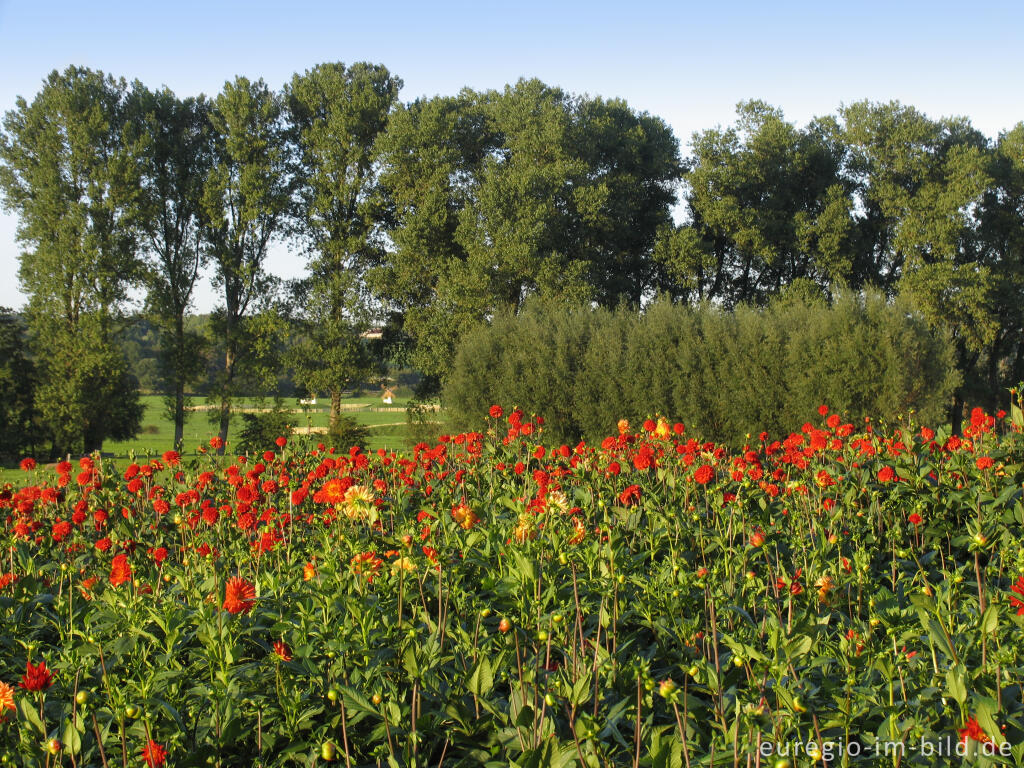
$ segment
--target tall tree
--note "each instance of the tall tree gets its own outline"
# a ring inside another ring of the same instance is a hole
[[[984,398],[991,407],[1004,402],[1006,390],[1024,380],[1024,123],[1018,123],[1013,129],[999,136],[988,156],[987,173],[991,180],[978,207],[977,247],[979,260],[987,269],[991,277],[989,295],[994,313],[999,319],[999,327],[992,342],[982,357],[977,379],[966,383],[975,385],[971,394],[978,399]]]
[[[210,171],[212,159],[212,131],[209,119],[209,106],[204,97],[179,99],[169,89],[151,91],[136,82],[132,95],[133,116],[145,141],[141,157],[142,180],[139,201],[139,223],[143,235],[141,244],[150,257],[144,280],[148,285],[147,309],[159,332],[161,376],[164,382],[168,409],[174,425],[174,445],[180,448],[183,438],[187,386],[204,371],[202,336],[186,328],[185,319],[203,261],[201,220],[204,184]]]
[[[460,218],[474,200],[480,167],[494,144],[476,94],[468,89],[456,96],[420,99],[395,111],[380,142],[383,183],[394,218],[388,233],[393,245],[385,261],[368,275],[374,293],[392,313],[392,324],[398,329],[396,335],[408,340],[410,362],[423,373],[420,388],[424,393],[435,392],[453,357],[457,339],[485,312],[485,288],[476,274],[467,269],[468,251],[459,236]]]
[[[955,345],[957,366],[964,380],[954,395],[950,416],[955,429],[959,428],[967,396],[983,356],[997,336],[1000,322],[992,297],[994,283],[991,266],[983,261],[978,247],[976,211],[990,183],[987,140],[963,118],[932,119],[898,102],[884,103],[859,102],[840,109],[842,135],[849,151],[846,173],[856,186],[858,271],[891,294],[900,293],[922,312],[933,328],[951,332]]]
[[[416,341],[415,359],[434,384],[450,369],[456,342],[468,328],[505,307],[517,311],[534,294],[613,306],[623,301],[637,304],[654,286],[655,273],[648,265],[658,227],[667,223],[680,168],[677,142],[661,120],[633,112],[623,102],[576,98],[536,80],[522,80],[506,89],[479,94],[466,90],[457,98],[418,102],[396,114],[384,139],[385,184],[394,205],[395,222],[390,232],[394,245],[382,274],[382,294],[403,314],[404,330]]]
[[[664,229],[655,254],[663,274],[662,289],[687,300],[715,300],[730,306],[743,302],[762,304],[794,280],[807,278],[826,288],[835,282],[851,281],[851,197],[841,178],[842,146],[829,139],[829,124],[817,122],[804,131],[785,121],[782,112],[756,100],[739,104],[737,126],[700,131],[693,138],[694,153],[685,179],[688,223],[681,228]]]
[[[252,82],[242,76],[227,84],[213,102],[210,118],[214,130],[213,162],[203,190],[204,237],[210,258],[215,268],[214,282],[223,292],[224,305],[216,315],[225,350],[225,366],[216,387],[219,401],[219,438],[226,443],[230,421],[232,397],[236,394],[238,368],[260,343],[261,325],[246,322],[273,294],[273,280],[264,267],[269,245],[281,232],[290,204],[292,186],[291,159],[280,97],[269,89],[262,80]]]
[[[377,192],[379,173],[377,140],[384,130],[403,83],[382,66],[359,62],[347,68],[342,63],[322,64],[300,75],[296,74],[285,90],[285,103],[298,150],[296,230],[308,246],[310,279],[306,284],[304,339],[296,371],[308,390],[330,393],[332,426],[338,421],[342,389],[368,375],[373,362],[360,338],[367,316],[363,277],[367,268],[380,262],[384,252],[382,226],[385,212]]]
[[[840,136],[847,149],[843,173],[854,191],[856,218],[855,248],[859,260],[854,269],[864,282],[872,282],[892,294],[908,268],[955,258],[957,253],[970,260],[965,234],[972,224],[972,205],[978,201],[986,185],[985,166],[986,139],[963,118],[932,119],[912,108],[896,102],[876,103],[864,101],[844,106],[839,113]]]
[[[644,113],[636,113],[624,100],[581,97],[575,101],[568,141],[583,162],[583,177],[573,181],[576,214],[569,240],[589,266],[587,282],[594,286],[594,301],[611,309],[624,301],[637,308],[657,286],[659,273],[651,257],[658,232],[669,223],[683,169],[679,156],[679,142],[663,119]]]
[[[19,97],[16,109],[6,113],[0,153],[0,181],[5,207],[19,215],[17,236],[21,246],[19,277],[22,290],[30,297],[26,314],[39,375],[35,404],[58,452],[99,449],[106,437],[125,439],[136,434],[142,413],[137,391],[115,341],[121,310],[129,287],[137,278],[135,202],[139,187],[137,171],[138,143],[126,118],[127,83],[88,69],[70,67],[62,73],[52,72],[31,104]]]

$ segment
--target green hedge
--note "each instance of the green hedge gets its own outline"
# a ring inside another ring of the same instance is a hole
[[[741,307],[731,313],[712,306],[691,307],[658,300],[640,314],[627,309],[612,311],[537,299],[528,303],[518,315],[501,314],[467,334],[458,347],[455,364],[443,390],[443,400],[457,427],[475,427],[491,403],[516,406],[545,417],[547,438],[560,441],[596,440],[614,432],[617,419],[641,420],[656,413],[685,423],[688,429],[704,437],[736,444],[763,430],[779,436],[814,418],[821,403],[853,420],[868,415],[892,418],[916,408],[918,420],[944,423],[953,389],[959,380],[949,339],[934,335],[911,308],[873,293],[845,293],[830,304],[793,292],[764,309]]]

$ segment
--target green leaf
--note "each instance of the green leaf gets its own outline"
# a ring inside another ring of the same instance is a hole
[[[981,618],[981,630],[982,634],[989,634],[996,631],[998,627],[998,610],[996,605],[989,605]]]
[[[962,706],[966,702],[967,694],[965,679],[966,675],[964,667],[958,664],[950,668],[946,674],[946,681],[949,694]]]
[[[806,655],[811,649],[813,645],[813,639],[805,635],[799,635],[790,639],[786,647],[787,654],[792,660]]]
[[[533,561],[521,552],[517,550],[512,550],[512,554],[515,561],[517,570],[522,581],[528,584],[531,584],[536,581],[536,574]]]
[[[69,721],[66,725],[63,732],[62,739],[65,749],[74,754],[78,754],[81,750],[82,742],[81,738],[83,731],[80,731],[75,722]],[[80,715],[76,719],[80,721]]]
[[[19,705],[22,715],[27,722],[35,728],[42,736],[46,737],[46,730],[37,712],[29,698],[20,698]]]
[[[975,699],[975,714],[978,723],[986,733],[996,744],[1000,744],[1004,741],[1002,733],[996,721],[994,716],[997,711],[997,706],[995,701],[990,698],[983,696],[977,696]]]
[[[928,620],[927,628],[930,636],[934,643],[943,650],[949,659],[953,660],[957,658],[953,648],[950,642],[937,619],[932,618]]]
[[[187,730],[181,717],[176,708],[166,701],[160,698],[154,698],[154,701],[168,714],[182,732]]]
[[[421,672],[419,662],[414,648],[411,644],[406,650],[402,658],[403,666],[412,678],[418,678]]]
[[[528,705],[521,708],[516,718],[515,725],[521,728],[528,728],[533,726],[535,715],[534,710]]]
[[[369,716],[377,719],[381,719],[381,715],[377,708],[358,691],[353,688],[346,686],[341,686],[340,688],[346,709],[346,715],[349,719],[350,724],[354,724],[360,721],[365,717]]]
[[[935,601],[933,597],[929,595],[921,593],[915,593],[910,595],[910,601],[913,606],[920,610],[924,610],[930,613],[935,613]]]
[[[568,700],[571,706],[578,707],[590,698],[590,692],[591,676],[589,672],[579,677],[574,684],[568,697]]]
[[[551,739],[547,739],[538,747],[526,750],[519,759],[518,764],[523,768],[562,768],[574,759],[575,747],[566,747],[558,748],[556,742]]]
[[[490,662],[486,656],[482,656],[478,664],[474,669],[467,682],[467,687],[470,692],[478,696],[482,696],[489,692],[493,686],[493,671]]]
[[[670,738],[670,740],[662,742],[659,749],[654,755],[652,764],[653,768],[682,768],[683,765],[681,744],[677,738]]]
[[[1011,748],[1011,754],[1014,758],[1014,762],[1018,765],[1024,764],[1024,742],[1016,745]]]

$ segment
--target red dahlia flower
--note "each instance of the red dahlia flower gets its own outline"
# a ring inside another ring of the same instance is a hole
[[[635,502],[639,502],[641,495],[641,490],[640,486],[635,484],[627,487],[619,496],[619,501],[622,506],[629,506]]]
[[[228,580],[225,590],[225,599],[222,608],[233,614],[246,613],[253,607],[256,595],[254,585],[238,576]]]
[[[1011,591],[1021,596],[1020,598],[1016,597],[1011,597],[1010,600],[1011,607],[1017,608],[1017,615],[1024,615],[1024,598],[1024,584],[1024,576],[1020,576],[1015,583],[1011,587]]]
[[[127,558],[127,554],[122,553],[117,555],[113,558],[111,571],[109,576],[109,580],[112,586],[117,587],[123,583],[130,580],[132,576],[132,570]]]
[[[291,650],[287,643],[282,640],[273,641],[273,649],[276,655],[283,661],[291,661],[292,657]]]
[[[710,465],[704,464],[697,469],[694,474],[694,478],[697,483],[704,485],[711,481],[714,476],[714,470]]]
[[[26,673],[22,676],[21,685],[26,691],[41,691],[45,690],[51,686],[53,682],[53,678],[52,673],[48,670],[44,660],[37,665],[32,665],[31,662],[26,662]]]
[[[961,743],[966,744],[968,739],[983,743],[992,741],[978,722],[975,716],[971,716],[967,721],[964,728],[958,730]]]
[[[149,768],[156,768],[165,764],[167,755],[167,750],[161,745],[150,739],[146,745],[142,749],[142,756],[144,761]]]

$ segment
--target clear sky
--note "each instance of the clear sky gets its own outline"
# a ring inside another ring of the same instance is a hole
[[[382,63],[404,80],[403,101],[424,95],[453,94],[466,85],[475,89],[499,88],[522,77],[535,77],[574,93],[625,98],[633,108],[663,117],[673,128],[685,150],[693,131],[732,123],[736,102],[757,97],[781,109],[797,125],[856,100],[901,101],[933,117],[965,115],[990,138],[1024,120],[1024,90],[1018,81],[1024,68],[1024,4],[1020,0],[968,3],[940,0],[860,0],[856,3],[822,0],[677,2],[534,1],[503,2],[403,2],[182,0],[172,3],[115,0],[0,0],[0,111],[12,110],[19,95],[31,101],[48,72],[75,64],[155,86],[167,85],[181,96],[217,92],[233,76],[261,77],[276,89],[296,73],[326,61]],[[16,219],[0,214],[0,306],[20,307],[25,299],[17,290]],[[289,278],[302,272],[302,261],[279,246],[269,262],[271,270]],[[206,286],[198,298],[198,309],[210,309],[215,299]]]

